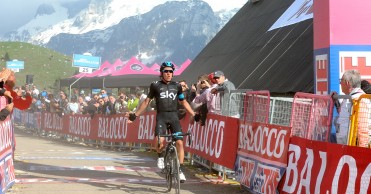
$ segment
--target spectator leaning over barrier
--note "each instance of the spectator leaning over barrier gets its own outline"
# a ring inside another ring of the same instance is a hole
[[[37,98],[32,98],[32,103],[29,109],[31,112],[40,112],[42,109],[42,105],[41,101]]]
[[[229,99],[229,94],[231,90],[235,90],[235,87],[233,83],[227,79],[222,71],[215,71],[213,74],[213,78],[217,84],[217,86],[212,89],[211,92],[213,94],[218,95],[216,101],[216,109],[222,111],[223,103],[227,103]],[[235,117],[239,117],[238,112],[238,111],[232,109],[236,109],[238,108],[236,104],[229,104],[229,107],[233,110],[229,113],[228,114]],[[226,106],[225,106],[223,107],[228,107]]]
[[[65,92],[61,91],[60,90],[59,95],[60,99],[59,99],[56,111],[59,116],[63,116],[64,114],[68,114],[69,112],[67,110],[67,106],[69,102],[67,96]]]
[[[124,92],[120,92],[119,95],[119,97],[118,97],[116,105],[116,110],[118,107],[119,111],[116,112],[121,113],[128,112],[127,105],[128,105],[127,98],[126,94]]]
[[[0,107],[2,108],[0,111],[0,121],[4,121],[11,112],[13,109],[13,98],[10,91],[7,91],[4,87],[4,83],[6,82],[10,75],[14,75],[14,73],[9,69],[3,69],[0,73],[0,96],[4,96],[7,97],[8,101],[8,104],[4,107]]]
[[[84,107],[88,106],[87,102],[84,101],[84,97],[80,96],[78,98],[78,103],[77,101],[78,105],[78,113],[80,114],[84,112]]]
[[[128,106],[128,110],[130,111],[134,111],[138,105],[139,102],[139,98],[137,97],[135,97],[137,96],[133,94],[129,94]]]
[[[71,101],[67,103],[66,112],[67,114],[71,114],[73,115],[79,113],[80,113],[79,110],[79,105],[75,96],[72,96]]]
[[[13,98],[14,107],[20,110],[24,110],[28,109],[31,105],[32,104],[32,100],[31,93],[29,92],[25,92],[24,95],[18,95],[17,92],[13,91],[14,86],[15,88],[16,82],[16,78],[14,74],[14,72],[12,72],[9,76],[7,80],[5,82],[5,87],[7,91],[10,91],[11,95]]]
[[[205,124],[206,116],[206,114],[208,113],[221,114],[219,107],[216,107],[216,100],[220,99],[216,97],[218,96],[211,93],[212,89],[216,87],[217,85],[218,84],[213,84],[209,78],[208,79],[208,75],[202,75],[204,76],[200,76],[198,81],[197,84],[196,96],[193,101],[194,104],[201,104],[196,109],[200,118],[201,122],[201,125]],[[206,106],[203,104],[206,104],[207,110],[207,112],[202,107],[202,106]]]
[[[356,70],[349,70],[345,71],[341,79],[339,80],[340,82],[342,92],[347,95],[350,95],[353,100],[357,100],[362,94],[365,94],[363,90],[359,87],[361,87],[361,78],[360,73]],[[349,123],[350,123],[349,119],[351,115],[350,114],[351,103],[346,99],[341,102],[339,113],[339,116],[336,122],[337,131],[336,135],[337,143],[340,144],[344,144],[346,145],[348,141]]]
[[[32,88],[32,93],[31,91],[32,97],[37,98],[38,97],[40,92],[39,91],[36,86],[37,85],[33,85]]]
[[[112,95],[110,96],[109,97],[109,101],[107,103],[106,112],[107,116],[109,113],[109,115],[113,115],[117,113],[117,111],[115,107],[117,102],[116,103],[116,98]]]

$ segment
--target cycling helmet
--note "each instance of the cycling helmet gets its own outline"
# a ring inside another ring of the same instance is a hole
[[[165,67],[171,67],[174,72],[175,68],[172,62],[166,61],[168,62],[163,62],[160,68],[160,72],[162,72]]]

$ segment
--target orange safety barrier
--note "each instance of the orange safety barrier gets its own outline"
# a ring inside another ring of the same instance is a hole
[[[353,109],[351,117],[351,125],[348,140],[348,145],[355,146],[370,148],[370,143],[371,137],[370,139],[371,131],[371,95],[369,94],[364,94],[359,97],[358,100],[354,100],[353,103]]]

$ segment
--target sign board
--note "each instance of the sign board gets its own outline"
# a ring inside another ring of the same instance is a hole
[[[79,72],[82,73],[92,73],[93,72],[93,68],[83,67],[79,67]]]
[[[14,69],[24,69],[24,61],[12,60],[14,61],[7,61],[6,63],[6,67],[13,70]]]
[[[71,64],[75,67],[85,67],[94,69],[98,69],[100,67],[101,63],[101,59],[100,57],[85,55],[74,54],[73,57],[73,64]]]

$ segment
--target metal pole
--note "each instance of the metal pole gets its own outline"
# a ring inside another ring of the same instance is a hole
[[[72,83],[69,87],[69,103],[71,100],[71,95],[72,85],[73,85],[87,74],[85,72],[84,74]]]

